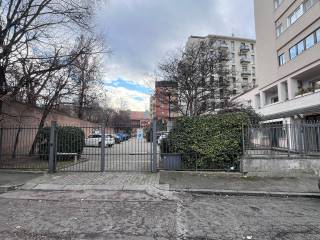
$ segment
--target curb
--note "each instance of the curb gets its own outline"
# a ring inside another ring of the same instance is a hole
[[[18,185],[4,186],[0,186],[0,194],[5,193],[7,192],[16,190],[24,184],[20,184]]]
[[[294,197],[299,198],[297,197],[306,198],[315,198],[320,199],[320,193],[308,193],[288,192],[277,192],[257,191],[248,191],[228,190],[221,190],[201,189],[178,189],[170,188],[169,192],[170,191],[181,192],[194,193],[203,194],[220,195],[241,196],[254,196],[275,197]]]

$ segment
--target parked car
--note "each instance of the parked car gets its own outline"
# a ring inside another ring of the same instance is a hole
[[[164,139],[168,137],[168,133],[163,133],[159,136],[158,141],[158,145],[160,145],[163,139]]]
[[[123,133],[118,133],[117,132],[116,137],[120,139],[121,142],[125,141],[125,137]]]
[[[129,140],[130,137],[129,134],[125,133],[123,135],[125,140]]]
[[[92,146],[96,147],[101,146],[102,139],[102,135],[100,134],[95,134],[88,136],[85,140],[85,145],[88,146]],[[115,139],[111,136],[113,135],[105,135],[105,146],[110,147],[112,147],[115,143]]]
[[[113,134],[113,138],[115,139],[115,144],[120,144],[122,142],[120,137],[116,134]]]

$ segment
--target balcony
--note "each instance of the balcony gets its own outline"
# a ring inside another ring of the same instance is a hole
[[[242,70],[241,75],[242,76],[250,76],[251,74],[251,72],[247,70]]]
[[[249,58],[243,57],[240,59],[240,63],[243,64],[249,64],[251,62]]]
[[[315,91],[317,92],[310,92],[307,94],[300,95],[290,100],[285,101],[283,102],[279,102],[262,107],[258,112],[268,119],[277,118],[281,118],[296,115],[303,114],[312,113],[317,109],[319,109],[320,105],[320,91]]]
[[[224,50],[228,50],[229,48],[228,44],[225,42],[221,42],[218,47],[219,49]]]
[[[250,46],[246,45],[241,45],[240,48],[240,54],[249,52],[250,50]]]

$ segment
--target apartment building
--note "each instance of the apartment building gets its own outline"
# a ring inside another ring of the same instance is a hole
[[[230,53],[229,59],[231,59],[227,63],[231,73],[230,80],[230,92],[234,95],[240,94],[250,89],[256,85],[256,67],[255,40],[231,36],[209,35],[204,37],[198,36],[190,36],[187,42],[186,47],[191,46],[197,44],[202,41],[211,41],[215,44],[226,49]]]
[[[173,118],[177,117],[177,114],[175,106],[176,98],[176,92],[177,86],[175,82],[171,81],[156,81],[155,84],[155,93],[154,95],[150,97],[150,110],[152,119],[156,119],[162,121],[163,123],[167,123],[169,121]]]
[[[255,17],[257,42],[256,46],[257,50],[257,81],[258,87],[237,96],[234,100],[251,106],[268,120],[276,122],[288,122],[315,121],[320,120],[320,0],[255,0]]]

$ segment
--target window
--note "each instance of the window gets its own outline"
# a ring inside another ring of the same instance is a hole
[[[290,54],[290,58],[291,60],[295,58],[297,55],[297,47],[295,46],[291,48],[290,48],[289,52]]]
[[[279,66],[281,66],[285,64],[285,54],[281,54],[279,57]]]
[[[288,20],[288,26],[292,25],[294,23],[303,15],[304,11],[304,8],[302,3],[298,8],[295,9],[293,13],[289,15]]]
[[[252,60],[252,63],[255,64],[255,55],[253,55],[251,56]]]
[[[309,35],[305,40],[306,48],[307,49],[308,49],[312,47],[313,45],[314,47],[315,41],[314,34]]]
[[[251,50],[254,51],[254,44],[251,44]]]
[[[255,67],[252,67],[252,75],[255,76]]]
[[[274,0],[274,8],[276,9],[282,4],[283,0]]]
[[[236,95],[237,94],[237,90],[235,89],[233,89],[233,95]]]
[[[319,28],[316,32],[316,38],[317,40],[316,39],[317,43],[320,43],[320,30]]]
[[[288,23],[287,25],[289,26],[293,24],[295,22],[307,11],[316,3],[316,0],[306,0],[301,4],[300,4],[298,8],[296,8],[294,12],[290,15],[289,16],[287,22]]]
[[[276,36],[279,37],[283,31],[283,25],[281,24],[277,26],[276,27]]]
[[[297,44],[297,53],[298,55],[302,53],[305,49],[304,40],[300,42]]]
[[[232,53],[232,62],[235,63],[235,55],[236,54]]]
[[[235,65],[232,65],[232,73],[235,73],[236,72]]]
[[[248,70],[247,66],[243,66],[242,69],[243,72],[247,72]]]
[[[231,43],[232,52],[233,51],[235,51],[235,44],[233,40]]]

